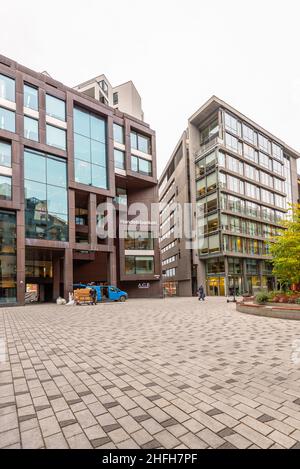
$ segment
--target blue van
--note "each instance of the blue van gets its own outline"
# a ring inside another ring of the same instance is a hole
[[[127,300],[128,296],[127,292],[123,291],[116,287],[111,285],[105,286],[107,285],[92,285],[80,283],[78,284],[74,284],[73,286],[73,290],[84,288],[91,288],[97,291],[97,302],[106,301],[119,301],[123,302]]]

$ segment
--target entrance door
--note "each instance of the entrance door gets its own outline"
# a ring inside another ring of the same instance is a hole
[[[207,280],[207,294],[210,296],[225,296],[225,278],[223,277],[209,277]]]

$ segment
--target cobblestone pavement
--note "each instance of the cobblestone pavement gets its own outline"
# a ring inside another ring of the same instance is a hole
[[[130,300],[125,303],[75,307],[40,305],[0,309],[0,339],[4,337],[4,347],[0,345],[0,448],[7,448],[218,448],[300,448],[300,353],[296,350],[300,337],[300,322],[244,315],[235,311],[235,306],[220,298],[209,298],[201,304],[194,298],[173,298],[162,300]]]

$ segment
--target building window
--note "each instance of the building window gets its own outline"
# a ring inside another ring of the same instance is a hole
[[[267,138],[260,134],[259,134],[258,138],[259,148],[268,153],[269,155],[270,153],[271,147],[270,142]]]
[[[12,198],[12,178],[7,176],[0,175],[0,200],[11,200]]]
[[[114,141],[120,143],[120,144],[124,144],[124,127],[118,124],[114,123],[113,125],[113,129]]]
[[[200,130],[200,143],[201,145],[205,144],[214,138],[218,136],[219,132],[218,116],[217,118],[216,116],[204,129]]]
[[[232,171],[241,175],[243,175],[243,163],[238,160],[239,159],[234,158],[229,155],[227,155],[226,158],[227,164],[227,168],[231,171]]]
[[[0,287],[0,303],[3,304],[12,303],[16,302],[16,274],[17,270],[16,259],[16,217],[15,213],[1,211],[0,214]]]
[[[32,109],[37,111],[38,109],[38,89],[33,87],[26,84],[24,84],[24,107]]]
[[[15,80],[4,75],[0,74],[0,98],[2,98],[12,102],[15,102]]]
[[[272,143],[272,152],[273,156],[282,162],[283,162],[283,152],[282,148],[273,142]]]
[[[266,154],[259,152],[259,164],[264,167],[270,170],[272,170],[272,162],[271,158],[269,158]]]
[[[244,182],[237,178],[232,176],[227,176],[227,185],[228,189],[232,191],[240,194],[244,194]]]
[[[121,169],[124,170],[125,168],[125,154],[124,152],[117,149],[114,149],[114,158],[115,168]]]
[[[132,155],[131,158],[131,167],[132,171],[137,172],[150,176],[152,175],[152,162],[138,157]]]
[[[226,129],[239,136],[241,135],[241,125],[239,121],[234,117],[226,112],[225,115],[225,125]]]
[[[5,142],[7,141],[0,140],[0,166],[11,167],[11,143]]]
[[[259,173],[257,169],[252,166],[245,163],[244,168],[244,174],[246,178],[257,181],[259,177]]]
[[[125,272],[127,275],[134,274],[138,275],[151,274],[154,272],[154,257],[152,256],[125,256]]]
[[[114,202],[120,205],[128,206],[127,205],[127,193],[126,189],[121,188],[117,187],[116,190],[116,197],[114,198]]]
[[[24,137],[31,140],[38,141],[39,139],[39,131],[38,126],[39,128],[38,120],[32,118],[27,116],[24,116]]]
[[[281,176],[283,175],[283,168],[282,164],[281,164],[278,162],[274,160],[273,161],[273,172]]]
[[[66,150],[66,131],[57,127],[47,124],[46,125],[46,141],[47,145],[49,145],[55,147],[59,149]]]
[[[25,212],[26,238],[32,238],[64,241],[68,241],[68,202],[67,179],[67,170],[66,161],[60,158],[47,155],[30,150],[25,150],[24,155],[24,174],[25,196]]]
[[[150,138],[148,137],[133,131],[132,130],[130,134],[131,142],[131,148],[134,149],[138,150],[144,153],[151,154],[151,149]]]
[[[153,250],[154,246],[153,245],[153,241],[152,232],[132,231],[128,231],[126,237],[124,241],[125,250],[131,250],[129,249],[138,250]]]
[[[118,92],[114,92],[113,95],[113,105],[117,105],[118,103]]]
[[[227,147],[237,153],[242,154],[242,143],[235,137],[227,133],[226,134],[226,147]]]
[[[15,132],[15,112],[9,110],[4,108],[0,107],[0,129],[6,130],[11,132]]]
[[[172,277],[176,276],[176,270],[178,269],[174,268],[169,268],[171,269],[167,269],[164,274],[165,277]]]
[[[62,100],[53,96],[47,94],[46,97],[46,114],[49,116],[54,118],[65,122],[66,120],[66,106],[65,101]]]
[[[245,124],[244,123],[242,127],[243,129],[243,139],[252,144],[256,146],[257,144],[257,135],[255,131],[254,133],[254,130]]]
[[[80,183],[100,188],[107,189],[107,160],[106,137],[106,123],[105,119],[79,109],[74,108],[74,146],[75,168],[75,180]]]

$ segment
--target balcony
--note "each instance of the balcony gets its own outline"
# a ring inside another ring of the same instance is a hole
[[[200,149],[195,153],[195,160],[196,160],[203,155],[208,151],[214,147],[219,144],[223,144],[224,143],[222,139],[221,139],[217,136],[216,136],[207,142],[201,145]]]

